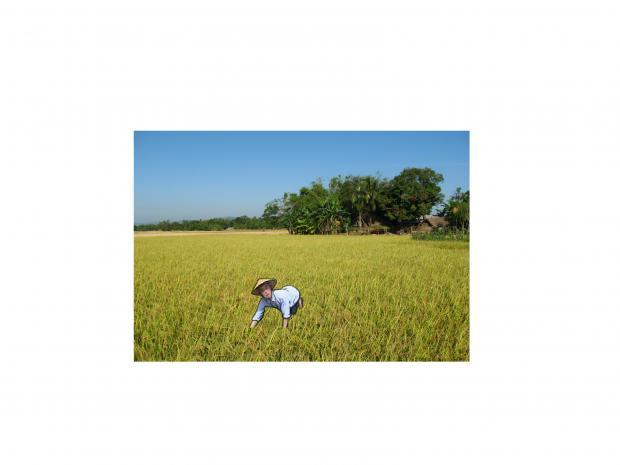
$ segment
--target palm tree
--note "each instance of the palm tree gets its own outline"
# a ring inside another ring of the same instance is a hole
[[[380,186],[379,180],[372,176],[366,176],[353,178],[353,188],[351,192],[351,202],[357,215],[357,226],[360,227],[372,224],[378,204],[378,198]]]
[[[368,217],[368,225],[372,224],[374,219],[374,214],[377,210],[379,189],[379,180],[372,176],[365,176],[362,181],[362,187],[364,195],[363,197],[364,201],[364,210]]]
[[[351,192],[351,203],[357,215],[357,226],[361,228],[363,224],[363,216],[365,201],[365,197],[364,190],[361,178],[357,177],[353,179],[353,188]]]

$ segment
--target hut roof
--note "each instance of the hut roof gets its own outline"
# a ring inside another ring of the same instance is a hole
[[[424,222],[428,222],[431,226],[435,228],[436,227],[448,226],[448,222],[445,217],[434,216],[430,216],[430,215],[424,218]]]

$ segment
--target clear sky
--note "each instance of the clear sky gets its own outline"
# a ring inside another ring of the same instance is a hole
[[[214,217],[261,216],[266,202],[282,196],[284,192],[295,192],[320,177],[326,186],[330,179],[338,175],[379,175],[390,178],[411,167],[429,167],[444,175],[442,189],[447,198],[458,187],[469,190],[469,135],[467,131],[433,132],[185,132],[135,131],[134,136],[134,155],[135,223],[155,223],[162,220],[203,219]]]

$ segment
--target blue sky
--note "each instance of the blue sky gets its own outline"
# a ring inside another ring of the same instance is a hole
[[[135,198],[134,223],[155,223],[163,220],[200,219],[246,215],[261,216],[266,202],[281,197],[284,192],[295,192],[320,177],[326,186],[330,178],[339,175],[380,175],[390,179],[408,167],[429,167],[445,176],[441,187],[447,198],[458,187],[469,190],[469,132],[432,132],[191,132],[135,131],[134,136],[134,186]]]

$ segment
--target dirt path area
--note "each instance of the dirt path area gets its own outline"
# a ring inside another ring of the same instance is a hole
[[[151,237],[174,236],[206,235],[284,235],[288,234],[288,230],[230,230],[226,231],[144,231],[134,232],[134,237]]]

